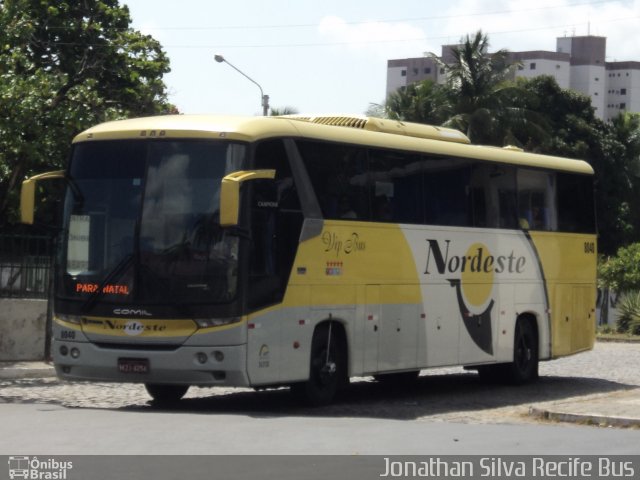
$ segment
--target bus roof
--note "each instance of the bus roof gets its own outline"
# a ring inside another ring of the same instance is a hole
[[[354,115],[306,116],[302,115],[262,117],[222,116],[208,115],[168,115],[107,122],[93,127],[77,135],[73,143],[101,140],[156,138],[219,138],[250,142],[276,137],[305,138],[390,149],[450,156],[585,174],[593,174],[593,168],[585,161],[525,152],[515,147],[490,147],[470,144],[468,138],[457,130],[434,126]]]

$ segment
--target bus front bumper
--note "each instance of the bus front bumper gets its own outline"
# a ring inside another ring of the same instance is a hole
[[[99,346],[91,343],[54,340],[52,345],[53,359],[57,374],[61,379],[132,383],[176,384],[187,385],[214,386],[249,386],[246,365],[246,344],[241,345],[208,347],[194,346],[181,346],[173,350],[156,350],[130,349],[121,344],[115,348]]]

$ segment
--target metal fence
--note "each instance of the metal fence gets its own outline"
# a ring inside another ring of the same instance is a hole
[[[38,235],[17,235],[0,235],[0,297],[27,298],[48,298],[51,276],[53,271],[54,249],[54,237]]]

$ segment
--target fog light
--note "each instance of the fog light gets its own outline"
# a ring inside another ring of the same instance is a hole
[[[217,362],[222,362],[224,359],[224,353],[220,351],[215,351],[214,353],[214,357]]]
[[[76,359],[80,356],[80,352],[79,349],[75,348],[73,348],[70,350],[70,354],[72,358]]]
[[[62,356],[67,356],[68,354],[68,350],[67,346],[63,345],[61,347],[60,345],[59,351]]]
[[[196,358],[198,362],[198,363],[203,364],[207,363],[208,359],[207,355],[205,353],[201,352],[200,352],[196,354]]]

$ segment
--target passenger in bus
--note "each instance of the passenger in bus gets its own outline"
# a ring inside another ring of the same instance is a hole
[[[339,217],[343,219],[357,219],[357,215],[351,204],[351,203],[347,195],[341,195],[338,206]]]

